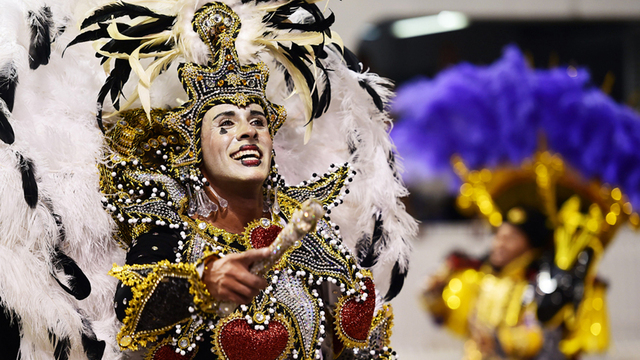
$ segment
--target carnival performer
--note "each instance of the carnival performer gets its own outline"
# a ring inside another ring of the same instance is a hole
[[[553,326],[550,331],[542,325],[536,314],[536,308],[530,283],[535,281],[535,277],[539,272],[540,258],[552,248],[552,230],[546,216],[534,208],[516,206],[507,211],[503,222],[496,230],[487,259],[474,259],[462,253],[457,252],[449,256],[439,273],[429,278],[423,296],[424,304],[438,322],[456,333],[469,336],[471,340],[464,346],[469,358],[482,354],[482,358],[503,358],[508,357],[523,358],[564,359],[557,346],[547,346],[561,340],[562,332]],[[548,345],[542,350],[543,343]]]
[[[484,259],[474,259],[460,252],[450,256],[441,270],[427,281],[423,302],[436,320],[454,332],[468,338],[465,347],[465,359],[575,359],[584,353],[604,351],[608,347],[609,335],[605,296],[606,286],[597,276],[597,265],[617,229],[626,222],[637,227],[640,219],[635,209],[640,205],[640,185],[636,170],[640,161],[633,144],[638,144],[639,118],[633,110],[617,104],[598,89],[587,86],[588,76],[584,70],[569,73],[566,69],[532,70],[518,49],[508,46],[502,59],[490,66],[482,67],[464,64],[445,71],[433,80],[419,80],[401,89],[394,105],[401,119],[392,133],[401,153],[414,173],[447,173],[459,177],[457,205],[464,213],[481,215],[496,232],[489,255]]]
[[[107,38],[96,46],[104,63],[114,65],[98,97],[101,104],[109,93],[116,111],[104,117],[100,109],[97,122],[106,131],[107,151],[100,167],[103,201],[118,226],[115,238],[128,250],[126,264],[114,266],[110,273],[120,280],[113,307],[123,325],[117,337],[119,347],[149,359],[181,358],[190,359],[394,359],[396,353],[388,346],[393,313],[386,301],[397,295],[406,274],[407,240],[415,234],[415,223],[396,199],[406,193],[397,175],[392,146],[387,136],[388,120],[384,107],[389,95],[383,79],[362,72],[356,59],[328,28],[334,16],[325,18],[314,2],[227,1],[204,4],[177,1],[170,6],[158,1],[156,10],[131,3],[112,3],[94,11],[80,26],[85,30],[70,45]],[[276,259],[267,247],[296,220],[296,212],[307,199],[319,202],[327,213],[307,235]],[[172,73],[170,64],[180,59],[177,75],[188,98],[175,105],[175,99],[186,95],[172,84],[157,89],[155,80]],[[119,104],[122,89],[132,70],[140,79],[126,104]],[[263,277],[254,275],[252,265],[265,260],[276,261]],[[391,280],[385,296],[376,288],[373,277],[386,279],[391,269]],[[288,185],[284,179],[300,179],[308,169],[313,176],[297,185]],[[154,96],[164,100],[163,108],[150,106]],[[282,127],[284,140],[278,146],[276,134]],[[137,97],[142,108],[129,109]],[[114,20],[126,16],[134,20],[127,23]],[[350,96],[344,102],[331,93]],[[275,150],[287,156],[275,159]],[[294,116],[288,120],[285,105]],[[319,164],[330,170],[318,171]]]

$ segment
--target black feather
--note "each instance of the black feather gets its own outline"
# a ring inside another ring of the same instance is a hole
[[[95,30],[88,31],[81,33],[68,44],[63,52],[63,56],[67,48],[73,45],[84,42],[93,41],[103,38],[109,37],[107,29],[108,25],[103,24],[99,24],[99,28]]]
[[[395,153],[391,149],[388,154],[388,164],[393,173],[394,179],[395,177],[398,181],[402,181],[402,179],[400,175],[397,170],[396,157]]]
[[[35,177],[35,171],[34,166],[31,160],[25,157],[21,154],[17,152],[19,160],[19,167],[22,177],[23,192],[24,198],[26,202],[31,208],[35,208],[38,201],[38,186]]]
[[[359,83],[362,88],[364,88],[371,97],[375,105],[378,109],[380,112],[384,111],[384,104],[379,94],[370,86],[366,80],[360,80]]]
[[[340,49],[339,45],[333,44],[336,48],[338,51],[342,50],[343,57],[349,69],[357,73],[361,73],[362,71],[362,67],[361,63],[357,57],[351,50],[346,47]]]
[[[280,7],[275,11],[267,15],[264,20],[266,22],[272,27],[282,29],[294,29],[306,31],[314,31],[326,33],[324,34],[330,37],[331,33],[329,27],[334,23],[335,17],[333,13],[327,18],[325,18],[318,6],[314,4],[311,4],[303,0],[294,0],[287,4]],[[290,21],[290,16],[301,8],[307,11],[314,19],[307,18],[303,23],[297,23]]]
[[[323,71],[324,79],[325,79],[324,88],[318,100],[317,107],[314,114],[314,118],[318,118],[324,114],[328,109],[330,105],[331,97],[331,85],[328,74],[329,70],[325,68],[323,64],[319,60],[315,63],[317,63],[317,67]]]
[[[4,112],[0,108],[0,140],[7,144],[11,145],[15,139],[15,135],[9,121]]]
[[[10,113],[13,109],[16,89],[18,82],[18,78],[17,69],[14,63],[10,62],[10,63],[5,64],[0,72],[0,98],[4,101]]]
[[[93,24],[106,21],[120,17],[127,16],[131,19],[133,19],[139,16],[146,16],[159,19],[174,18],[174,17],[157,13],[146,7],[127,3],[121,1],[116,3],[107,5],[97,10],[83,21],[81,25],[81,30]]]
[[[98,340],[95,334],[89,321],[84,317],[82,319],[85,331],[82,334],[82,345],[88,360],[98,360],[102,359],[106,345],[105,341]]]
[[[18,79],[17,70],[14,64],[12,62],[5,64],[0,72],[0,98],[6,106],[6,110],[10,113],[13,109],[15,95]],[[9,145],[15,141],[15,135],[6,113],[2,108],[4,107],[0,104],[0,140]]]
[[[378,257],[376,254],[376,250],[379,246],[380,240],[382,239],[384,231],[384,224],[382,218],[382,214],[378,213],[375,220],[374,225],[374,229],[373,233],[371,237],[371,241],[367,249],[363,258],[361,258],[359,262],[362,267],[368,268],[372,267],[376,264]]]
[[[271,26],[280,29],[291,29],[304,31],[319,32],[325,32],[335,21],[335,15],[332,13],[329,17],[320,19],[316,21],[308,23],[303,23],[281,22],[273,23]]]
[[[52,331],[53,330],[48,330],[49,335],[49,339],[52,345],[54,345],[54,356],[55,360],[68,360],[70,351],[70,340],[67,336],[59,339]]]
[[[10,308],[3,305],[4,301],[0,298],[0,339],[2,339],[2,357],[5,359],[19,359],[19,352],[21,339],[20,335],[22,326],[22,322],[20,316]]]
[[[29,61],[31,69],[37,69],[40,65],[44,65],[48,64],[51,51],[51,29],[53,26],[52,13],[49,7],[43,6],[38,13],[31,11],[28,12],[28,18],[31,29],[31,39],[29,49]]]
[[[407,273],[406,268],[405,270],[401,270],[399,262],[396,262],[392,271],[389,289],[388,290],[385,296],[385,301],[389,301],[396,297],[400,292],[404,284]]]
[[[343,57],[349,69],[357,73],[361,73],[363,69],[361,63],[355,54],[348,49],[345,46],[342,50]],[[380,96],[370,85],[366,80],[360,80],[359,83],[362,88],[365,89],[372,99],[375,105],[380,111],[384,111],[384,104]],[[340,48],[336,46],[336,48],[340,50]]]
[[[308,51],[304,48],[295,44],[291,44],[291,47],[287,47],[282,44],[280,44],[287,59],[295,66],[305,79],[308,89],[313,90],[311,94],[312,106],[312,114],[315,117],[319,99],[318,96],[317,87],[315,87],[315,79],[314,75],[307,64],[309,61],[307,57],[309,55]]]
[[[131,27],[125,24],[117,24],[119,30],[123,35],[131,37],[143,37],[151,34],[155,34],[171,28],[173,24],[173,19],[160,19],[152,22]],[[130,54],[144,42],[140,40],[114,40],[112,39],[100,48],[102,50],[107,52],[120,53],[125,53]]]
[[[98,104],[99,108],[97,114],[97,118],[98,126],[104,134],[105,130],[102,121],[102,106],[107,95],[111,92],[111,98],[114,106],[117,110],[119,107],[119,97],[123,87],[129,77],[131,70],[129,62],[123,59],[116,59],[114,67],[98,94]]]
[[[54,266],[59,270],[63,271],[66,275],[70,277],[69,286],[67,286],[61,282],[52,271],[52,275],[61,287],[68,293],[72,295],[78,300],[82,300],[88,297],[91,292],[91,285],[88,279],[74,260],[64,253],[60,248],[56,247],[53,254],[52,254]]]

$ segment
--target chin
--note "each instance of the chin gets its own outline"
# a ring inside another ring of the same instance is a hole
[[[258,168],[260,167],[254,167],[256,168],[242,169],[245,170],[238,174],[238,175],[235,179],[242,182],[253,182],[262,184],[266,179],[268,175],[268,171]]]

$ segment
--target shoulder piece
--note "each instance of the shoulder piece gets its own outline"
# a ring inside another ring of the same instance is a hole
[[[186,168],[172,165],[172,160],[179,157],[185,146],[182,136],[164,124],[162,120],[166,114],[165,110],[153,109],[151,120],[147,119],[143,109],[135,109],[121,113],[121,118],[106,132],[106,141],[110,150],[105,156],[104,162],[99,165],[101,177],[101,189],[105,197],[103,201],[118,225],[117,239],[126,248],[139,236],[149,231],[155,226],[178,225],[181,221],[178,215],[188,202],[188,188],[179,180],[193,176]]]
[[[295,208],[299,207],[299,204],[308,199],[313,198],[321,202],[325,210],[330,214],[331,209],[341,204],[343,196],[349,193],[347,186],[353,179],[355,173],[346,162],[343,166],[339,166],[332,164],[328,172],[321,176],[314,174],[311,181],[305,181],[298,185],[285,187],[282,192],[284,197],[278,201],[284,201],[283,205],[291,205]],[[291,202],[291,204],[286,204],[286,202]]]
[[[178,324],[188,323],[191,318],[191,311],[197,306],[203,305],[210,296],[205,286],[199,279],[195,264],[189,263],[172,263],[164,259],[156,264],[116,266],[108,273],[120,280],[126,286],[130,286],[134,297],[130,299],[123,326],[117,337],[118,343],[122,349],[135,350],[157,340],[159,335],[163,334]],[[193,294],[193,298],[185,295],[189,293]],[[170,312],[162,311],[171,308]]]

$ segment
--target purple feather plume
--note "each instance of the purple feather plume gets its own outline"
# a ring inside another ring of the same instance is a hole
[[[405,180],[410,183],[415,177],[453,172],[449,161],[454,154],[459,154],[471,169],[511,164],[518,165],[537,151],[540,135],[545,135],[550,150],[558,153],[572,166],[588,178],[596,178],[608,184],[620,187],[629,198],[634,208],[640,208],[640,116],[630,108],[617,103],[597,88],[589,86],[589,76],[586,70],[569,71],[565,68],[546,70],[536,70],[529,68],[522,54],[516,46],[509,46],[504,51],[503,57],[490,66],[458,65],[442,72],[435,79],[418,78],[399,88],[392,110],[400,117],[391,134],[407,169]]]

